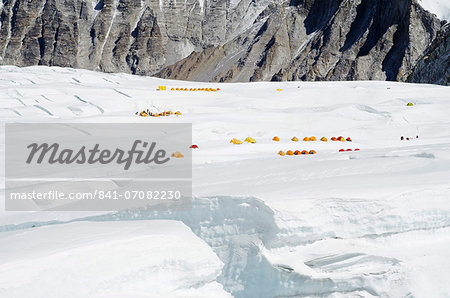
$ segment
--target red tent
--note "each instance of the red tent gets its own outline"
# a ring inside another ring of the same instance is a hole
[[[189,147],[192,149],[196,149],[200,148],[196,145],[193,145]]]

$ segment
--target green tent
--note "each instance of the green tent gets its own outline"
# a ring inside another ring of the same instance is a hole
[[[410,102],[406,105],[409,106],[414,106],[414,104]]]

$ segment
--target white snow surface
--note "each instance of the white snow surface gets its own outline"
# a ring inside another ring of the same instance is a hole
[[[107,223],[91,222],[83,222],[40,227],[23,231],[4,232],[0,234],[0,297],[7,297],[145,297],[211,297],[211,295],[222,297],[230,297],[215,280],[220,273],[223,264],[209,247],[201,240],[184,224],[174,221],[141,221],[139,222],[111,222]]]
[[[406,297],[450,297],[450,195],[450,87],[384,82],[303,82],[220,84],[173,81],[122,74],[109,74],[61,68],[1,66],[0,71],[0,114],[3,122],[114,122],[193,123],[193,142],[200,147],[193,152],[194,196],[207,202],[211,199],[211,214],[228,217],[221,223],[200,208],[185,218],[169,218],[184,221],[196,235],[179,221],[105,221],[99,216],[94,223],[86,218],[100,213],[76,212],[1,212],[0,220],[0,297],[24,297],[27,291],[48,297],[77,297],[78,290],[86,297],[146,297],[158,292],[160,297],[221,297],[229,292],[238,297],[270,297],[277,281],[277,294],[341,297]],[[257,288],[264,289],[264,293],[244,292],[254,275],[254,264],[243,259],[249,246],[257,250],[257,260],[267,260],[271,268],[259,267]],[[161,109],[182,110],[182,117],[146,118],[136,116],[135,112],[152,106]],[[221,92],[160,92],[155,90],[160,84],[175,87],[220,87]],[[354,142],[302,142],[303,137],[313,135],[319,138],[337,136],[351,137]],[[285,157],[278,156],[277,151],[296,150],[316,150],[318,155]],[[243,140],[249,136],[256,138],[257,144],[231,145],[228,140],[235,137]],[[221,271],[235,283],[218,277],[223,263],[245,269]],[[4,159],[4,130],[1,130],[0,156]],[[275,270],[280,276],[275,282],[267,270]],[[239,240],[240,245],[223,245],[231,239]],[[337,152],[349,148],[360,148],[360,152]],[[236,205],[223,207],[223,197]],[[401,141],[399,136],[412,137],[411,141]],[[55,288],[49,293],[47,285],[55,283]],[[255,227],[244,224],[245,220],[255,222]],[[273,214],[261,207],[259,199]],[[295,135],[301,142],[289,141]],[[276,134],[281,142],[271,141]],[[4,185],[4,167],[0,176]],[[245,228],[252,230],[243,236]],[[263,235],[254,241],[254,235]]]
[[[419,0],[420,6],[421,4],[424,8],[437,15],[437,17],[441,19],[450,20],[450,1],[448,0]]]

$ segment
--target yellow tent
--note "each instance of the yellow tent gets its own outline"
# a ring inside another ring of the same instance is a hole
[[[305,141],[309,142],[310,140],[310,138],[306,137],[302,140]]]
[[[247,137],[245,140],[245,142],[252,143],[256,143],[256,140],[250,137]]]
[[[176,115],[181,115],[183,114],[179,111],[175,112]]]
[[[295,142],[298,142],[300,140],[296,137],[293,137],[291,140]]]
[[[282,89],[277,89],[278,92],[282,91]]]
[[[278,154],[281,156],[285,156],[286,155],[283,151],[279,151]]]
[[[321,140],[323,142],[328,142],[328,139],[326,137],[322,137]]]
[[[312,141],[317,141],[316,137],[314,136],[313,136],[309,138],[311,142]]]
[[[236,145],[240,144],[244,144],[243,143],[242,141],[235,138],[234,138],[229,142]]]
[[[180,158],[184,158],[184,155],[182,153],[178,152],[174,152],[171,156],[171,157]]]

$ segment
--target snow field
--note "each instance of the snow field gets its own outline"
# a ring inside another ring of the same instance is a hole
[[[125,228],[134,223],[151,233],[157,230],[149,219],[181,221],[194,232],[189,234],[181,223],[175,224],[166,237],[158,234],[158,242],[167,243],[169,258],[196,263],[179,269],[166,264],[155,265],[175,273],[170,283],[155,283],[155,290],[168,295],[200,295],[213,290],[223,294],[223,289],[237,297],[272,297],[278,295],[300,295],[342,297],[350,295],[440,297],[449,295],[448,278],[450,207],[449,194],[450,186],[450,104],[449,87],[383,82],[314,82],[220,84],[221,91],[215,93],[156,91],[157,86],[178,87],[217,87],[218,84],[172,81],[118,74],[108,74],[68,69],[39,67],[21,68],[0,66],[0,114],[4,122],[28,121],[47,122],[110,122],[193,123],[193,142],[200,147],[193,151],[193,190],[197,200],[191,213],[156,215],[152,213],[112,214],[69,212],[25,213],[2,212],[0,218],[0,236],[19,239],[0,248],[0,256],[15,256],[15,276],[24,274],[27,262],[34,262],[32,268],[44,268],[39,258],[51,258],[48,274],[63,286],[67,283],[63,273],[75,275],[87,267],[67,266],[54,273],[57,264],[73,264],[71,259],[59,259],[47,253],[52,247],[64,246],[65,251],[73,250],[70,239],[62,238],[60,243],[42,243],[41,256],[26,257],[34,252],[23,244],[76,229],[77,238],[90,233],[82,228],[86,221],[95,220],[105,230],[116,224]],[[133,277],[108,294],[122,295],[129,285],[145,290],[146,285],[137,280],[133,263],[124,264],[129,257],[142,258],[141,242],[133,238],[136,245],[131,247],[124,245],[122,259],[117,259]],[[205,259],[192,257],[172,249],[171,236],[187,233],[186,250],[211,248],[221,260],[216,263],[210,253],[205,253]],[[181,117],[136,117],[135,112],[151,107],[162,110],[181,110]],[[353,142],[291,142],[292,136],[341,137],[352,137]],[[86,285],[86,292],[100,294],[101,275],[114,272],[104,264],[90,277],[98,283]],[[283,157],[276,155],[279,150],[316,150],[318,155]],[[19,295],[26,288],[7,278],[7,294]],[[257,144],[231,145],[229,139],[253,137]],[[181,276],[189,276],[193,269],[203,275],[185,284],[180,284]],[[166,256],[142,260],[150,266]],[[12,244],[22,249],[20,254],[14,254],[8,249]],[[113,234],[104,241],[121,241],[122,236]],[[360,152],[337,152],[343,148],[361,148]],[[213,264],[213,270],[200,269],[204,261]],[[39,285],[29,276],[29,285],[39,292]],[[420,138],[401,142],[400,136],[416,137]],[[79,242],[80,249],[90,247],[91,243]],[[4,143],[0,147],[0,155],[4,158]],[[142,293],[125,292],[135,298]],[[281,142],[271,141],[276,134]],[[407,102],[415,103],[413,107],[406,107]],[[192,286],[196,281],[203,286]]]

